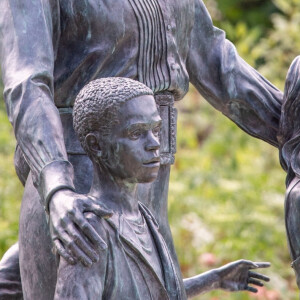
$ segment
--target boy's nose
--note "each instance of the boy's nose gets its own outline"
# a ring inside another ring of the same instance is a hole
[[[145,147],[147,151],[150,151],[157,150],[161,147],[160,146],[159,138],[156,136],[154,134],[151,130],[148,134],[148,137],[146,147]]]

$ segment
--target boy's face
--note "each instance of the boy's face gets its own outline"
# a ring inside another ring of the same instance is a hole
[[[159,142],[159,135],[161,124],[161,119],[157,110],[156,104],[153,96],[148,95],[138,97],[125,102],[121,107],[119,111],[119,124],[113,127],[108,147],[108,166],[113,176],[132,182],[145,183],[155,181],[160,167]]]

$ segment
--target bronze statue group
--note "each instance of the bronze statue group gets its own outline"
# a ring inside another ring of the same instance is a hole
[[[186,299],[213,289],[258,291],[254,286],[262,286],[269,278],[251,270],[268,267],[269,263],[257,263],[241,260],[197,276],[183,280],[181,274],[167,218],[167,203],[169,175],[176,148],[176,110],[173,104],[185,97],[190,81],[206,100],[248,133],[279,148],[282,166],[287,173],[287,189],[285,207],[288,242],[298,285],[300,286],[300,166],[300,122],[298,117],[300,93],[299,58],[295,59],[288,73],[284,95],[238,56],[234,47],[225,37],[224,32],[214,27],[202,0],[97,0],[31,0],[25,1],[3,0],[0,5],[0,58],[6,107],[16,138],[15,169],[25,187],[21,209],[19,243],[10,248],[0,262],[0,300],[19,299],[37,300],[65,299]]]

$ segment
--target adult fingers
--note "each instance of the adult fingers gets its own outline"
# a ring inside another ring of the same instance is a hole
[[[93,263],[91,259],[78,247],[72,239],[67,233],[68,232],[64,232],[59,235],[60,236],[60,240],[64,243],[65,247],[79,260],[86,266],[89,267],[91,267]]]
[[[265,285],[264,284],[258,280],[250,278],[249,280],[248,278],[248,283],[251,284],[253,284],[261,287]]]
[[[255,278],[261,280],[263,280],[267,282],[271,280],[270,279],[269,277],[255,272],[249,271],[248,273],[249,277]]]
[[[72,223],[72,225],[67,226],[67,231],[70,236],[77,246],[94,262],[98,262],[99,258],[99,256],[95,250],[93,248],[88,241],[84,239]]]
[[[106,244],[93,227],[80,212],[79,212],[75,214],[73,220],[80,229],[85,235],[91,241],[93,245],[102,250],[108,249]]]
[[[56,249],[57,253],[65,259],[68,263],[73,265],[77,263],[76,262],[74,258],[69,254],[62,244],[60,240],[56,239],[54,240],[53,241],[54,246]]]
[[[96,203],[93,200],[89,199],[89,201],[84,201],[83,207],[84,205],[84,211],[82,212],[91,212],[98,216],[98,217],[105,218],[105,219],[110,218],[113,214],[111,210],[107,209],[100,205]]]

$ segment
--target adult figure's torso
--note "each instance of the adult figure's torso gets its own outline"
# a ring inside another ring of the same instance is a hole
[[[139,80],[146,84],[156,92],[167,90],[173,91],[178,99],[182,98],[188,90],[189,79],[185,65],[189,47],[189,36],[193,25],[194,7],[194,0],[169,0],[165,1],[155,0],[118,0],[114,1],[100,0],[88,0],[84,1],[72,0],[70,1],[60,1],[60,5],[53,9],[54,15],[53,30],[54,52],[56,53],[54,69],[55,102],[58,107],[64,107],[72,105],[74,98],[82,87],[88,82],[93,79],[102,77],[115,76],[127,77]]]

